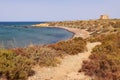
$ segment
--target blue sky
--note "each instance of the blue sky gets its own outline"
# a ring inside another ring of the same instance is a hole
[[[97,19],[102,14],[107,14],[112,18],[120,18],[120,0],[0,0],[0,21],[51,21],[68,20],[76,20],[93,19]]]

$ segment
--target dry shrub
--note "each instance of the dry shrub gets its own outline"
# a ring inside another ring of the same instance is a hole
[[[48,23],[50,27],[51,26],[64,26],[72,28],[84,29],[91,33],[91,36],[97,36],[101,34],[105,34],[110,32],[111,34],[111,30],[113,32],[119,32],[120,30],[118,30],[118,27],[120,29],[120,19],[108,19],[106,20],[84,20],[70,21],[64,21],[60,22],[62,21],[58,22],[50,22]]]
[[[7,50],[1,49],[0,52],[0,78],[10,80],[23,80],[27,79],[27,77],[32,75],[35,73],[31,70],[32,64],[31,66],[32,61],[29,59],[25,57],[20,55],[16,55],[16,54],[9,50]]]
[[[83,64],[82,69],[79,71],[84,71],[85,73],[86,74],[90,76],[94,76],[95,78],[95,80],[120,80],[120,33],[115,33],[117,34],[112,34],[108,35],[101,39],[99,40],[103,43],[102,44],[97,46],[93,49],[92,54],[89,58],[90,58],[90,61],[84,61]]]
[[[79,37],[80,38],[75,38],[71,40],[59,42],[55,44],[49,45],[47,46],[54,49],[56,49],[54,50],[65,52],[66,54],[70,54],[71,55],[77,54],[86,50],[86,41],[83,39]]]
[[[20,55],[25,56],[30,59],[33,60],[34,63],[32,64],[39,64],[41,66],[56,66],[59,62],[60,64],[59,58],[63,56],[60,52],[53,50],[53,49],[42,46],[33,46],[33,47],[19,48],[14,50],[15,53],[18,54],[22,54]]]
[[[31,46],[33,47],[19,48],[9,50],[1,49],[0,50],[0,79],[15,80],[25,80],[29,77],[27,76],[32,76],[34,73],[31,68],[35,65],[39,64],[41,66],[55,66],[60,63],[59,57],[60,58],[64,56],[60,53],[62,52],[57,51],[47,47],[41,46],[43,47],[39,46]]]

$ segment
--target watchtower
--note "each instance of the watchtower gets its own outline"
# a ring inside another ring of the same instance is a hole
[[[107,15],[102,15],[101,14],[100,19],[109,19],[109,16]]]

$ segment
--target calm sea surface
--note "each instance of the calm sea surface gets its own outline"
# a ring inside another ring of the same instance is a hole
[[[31,44],[41,44],[41,45],[54,43],[61,40],[65,40],[71,38],[73,35],[74,34],[66,30],[57,28],[46,28],[48,27],[42,28],[34,28],[30,26],[34,24],[43,23],[41,22],[0,22],[0,47],[10,48],[17,47],[23,47],[27,46]]]

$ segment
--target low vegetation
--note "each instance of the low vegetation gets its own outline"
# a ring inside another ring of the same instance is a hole
[[[89,31],[92,36],[97,36],[101,34],[111,33],[112,32],[116,32],[120,31],[120,19],[107,19],[105,20],[82,20],[78,21],[80,20],[76,21],[65,21],[61,22],[63,21],[59,22],[52,22],[48,23],[50,27],[51,26],[64,26],[72,28],[84,29],[88,31],[88,33]]]
[[[9,50],[7,50],[1,49],[0,52],[0,78],[4,79],[13,80],[19,80],[17,79],[23,80],[27,79],[27,77],[34,74],[34,73],[31,69],[31,65],[32,61],[29,59],[23,56],[19,55],[16,54]]]
[[[62,58],[67,54],[73,55],[79,53],[79,52],[83,52],[86,48],[85,45],[86,47],[86,41],[85,41],[81,38],[74,38],[76,39],[65,41],[64,41],[49,45],[45,46],[31,46],[24,48],[19,48],[7,50],[4,49],[0,49],[0,79],[15,80],[25,80],[29,77],[28,76],[34,75],[35,73],[36,72],[32,71],[32,67],[36,65],[38,65],[42,67],[55,66],[60,63],[60,58]]]
[[[65,52],[67,54],[73,55],[77,54],[86,50],[86,41],[79,37],[80,38],[75,38],[71,40],[66,41],[62,41],[52,45],[47,46],[54,49],[56,49],[54,50]]]
[[[0,52],[0,79],[15,80],[25,80],[29,77],[27,76],[31,76],[34,75],[34,71],[32,71],[32,67],[35,65],[40,65],[41,67],[44,66],[55,66],[60,63],[59,58],[60,57],[63,55],[58,52],[52,49],[46,47],[36,46],[32,46],[34,47],[20,48],[9,50],[1,49]]]
[[[31,46],[33,47],[19,48],[12,51],[15,52],[17,54],[21,54],[23,56],[27,57],[27,58],[32,60],[34,65],[38,64],[42,67],[43,66],[56,66],[56,64],[60,62],[59,59],[62,55],[63,54],[59,52],[50,48],[49,48],[42,46]]]
[[[97,39],[97,41],[101,41],[102,43],[102,44],[97,46],[93,49],[92,54],[89,58],[90,58],[90,61],[84,61],[83,63],[82,70],[81,68],[80,72],[83,71],[84,71],[86,75],[92,76],[96,79],[94,80],[120,80],[120,33],[116,33],[114,34],[109,34],[105,36],[100,37],[102,38]]]
[[[87,30],[90,34],[91,35],[90,37],[86,39],[86,41],[91,42],[101,42],[102,44],[95,47],[92,52],[92,54],[89,58],[91,59],[88,61],[84,61],[83,63],[82,70],[81,68],[79,72],[85,72],[85,74],[90,76],[94,77],[95,80],[120,80],[120,19],[109,19],[107,20],[96,20],[72,21],[55,22],[49,23],[49,26],[64,26],[72,28],[75,28]],[[55,46],[52,47],[59,50],[59,49],[65,51],[61,47]],[[70,54],[74,54],[75,51],[72,52]],[[66,53],[67,51],[67,49],[65,49]],[[69,47],[68,51],[69,53],[69,49],[70,49]],[[77,53],[76,51],[75,55]],[[60,46],[60,43],[59,44]],[[69,45],[70,47],[70,44]]]

